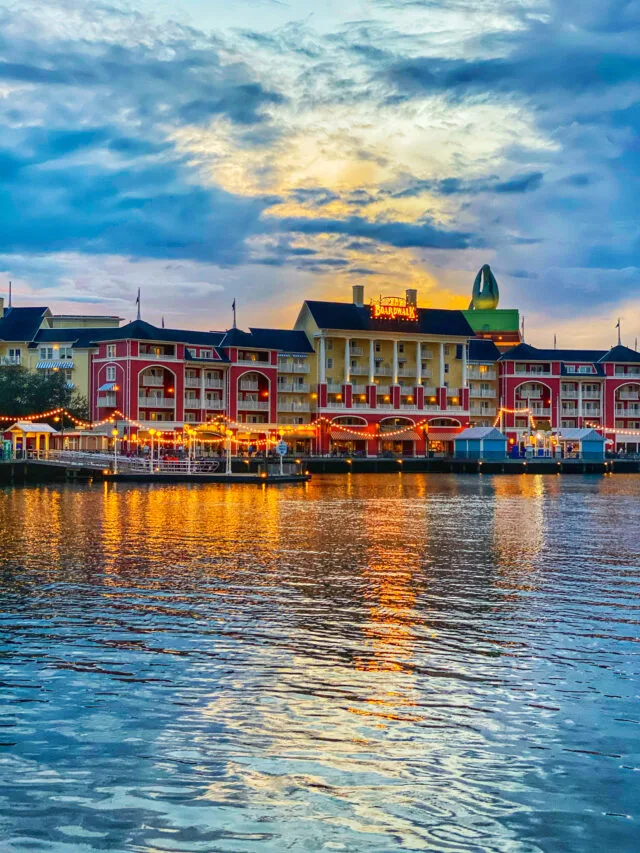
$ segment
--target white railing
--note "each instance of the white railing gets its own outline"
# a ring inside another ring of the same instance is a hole
[[[278,410],[282,412],[310,412],[310,404],[307,402],[289,402],[291,401],[283,402],[278,401]]]
[[[269,401],[239,400],[238,399],[237,407],[240,410],[263,411],[269,411]]]
[[[433,356],[432,352],[429,350],[424,350],[424,348],[421,352],[421,360],[430,360],[434,357]]]
[[[139,353],[139,357],[143,357],[147,360],[175,361],[177,358],[175,354],[166,354],[148,351],[140,350]]]
[[[561,392],[561,398],[566,399],[578,399],[578,393],[576,389],[572,389],[566,390],[562,389]]]
[[[531,389],[519,388],[518,391],[520,398],[531,399],[537,399],[541,398],[542,394],[542,389]]]
[[[369,404],[368,402],[358,401],[353,401],[352,406],[354,408],[362,409],[366,409],[370,408]]]
[[[388,385],[377,385],[376,387],[378,395],[382,395],[391,393],[390,392],[390,386]]]
[[[327,383],[327,389],[328,393],[342,393],[342,385],[337,383]]]
[[[204,403],[204,408],[208,410],[220,410],[224,408],[224,400],[220,399],[206,399]]]
[[[184,401],[184,407],[193,409],[196,408],[200,408],[201,400],[197,397],[191,397],[185,396]]]
[[[245,391],[259,391],[259,381],[244,380],[240,380],[240,390]]]
[[[639,392],[637,391],[620,391],[618,394],[618,399],[623,400],[636,401],[640,399]]]
[[[390,402],[377,402],[376,407],[380,409],[382,409],[389,410],[394,408],[393,404]]]
[[[269,361],[265,360],[242,359],[238,358],[236,364],[245,366],[246,365],[252,366],[258,368],[263,368],[271,366]]]
[[[563,406],[561,410],[562,415],[570,417],[577,417],[578,413],[578,409],[574,407],[565,407]]]
[[[421,378],[432,378],[432,373],[431,369],[422,369],[421,372]]]
[[[627,367],[626,369],[622,366],[615,366],[615,376],[627,376],[640,377],[640,368],[632,367]]]
[[[531,407],[531,413],[536,417],[546,417],[550,416],[551,412],[550,408],[542,407]]]
[[[310,372],[310,365],[302,362],[294,362],[290,360],[282,359],[278,359],[278,371],[285,373],[301,373],[305,374]]]
[[[361,384],[353,384],[352,386],[352,390],[353,394],[361,394],[366,393],[366,387],[368,386]]]
[[[429,386],[423,386],[424,390],[424,396],[427,397],[435,396],[436,395],[436,391],[435,387]]]
[[[625,417],[637,417],[640,413],[640,407],[636,406],[628,406],[627,408],[620,406],[616,406],[615,410],[615,414]]]
[[[223,384],[222,380],[218,379],[205,379],[204,386],[205,389],[215,389],[220,390],[223,388]]]
[[[470,411],[471,416],[496,416],[496,407],[486,407],[471,406]]]
[[[470,387],[469,393],[470,397],[491,398],[495,398],[497,395],[497,391],[494,389],[478,389]]]
[[[147,387],[162,387],[164,384],[164,378],[161,376],[152,376],[143,374],[141,378],[142,378],[142,386]]]
[[[349,371],[351,375],[362,376],[368,376],[369,372],[369,368],[367,366],[359,365],[354,367],[351,367]]]
[[[174,408],[175,404],[174,398],[168,398],[161,396],[148,396],[143,397],[138,397],[138,403],[139,407],[145,408]]]
[[[358,346],[350,346],[350,355],[354,357],[358,357],[363,356],[364,351],[362,347]]]
[[[488,381],[496,379],[496,370],[489,370],[482,372],[479,370],[469,367],[468,372],[468,378],[472,379]]]
[[[200,377],[185,377],[185,387],[190,388],[200,388],[201,382]]]
[[[21,358],[18,358],[5,356],[0,359],[0,365],[5,366],[16,366],[21,364]]]
[[[583,412],[583,417],[601,417],[601,408],[590,408],[584,407]]]
[[[116,405],[116,397],[115,393],[111,394],[99,394],[97,399],[97,403],[99,407],[112,407]]]
[[[398,370],[398,376],[407,378],[416,376],[417,368],[399,367]]]
[[[277,388],[277,392],[288,393],[307,393],[311,390],[309,384],[305,383],[298,384],[294,383],[278,383]]]
[[[447,402],[447,411],[457,412],[461,412],[465,411],[464,407],[463,407],[459,405],[451,405]]]
[[[383,366],[376,366],[374,369],[374,374],[382,376],[392,376],[392,368]]]

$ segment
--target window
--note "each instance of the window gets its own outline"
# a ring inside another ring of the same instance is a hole
[[[404,348],[404,344],[405,343],[401,342],[399,343],[398,344],[398,352],[400,353],[404,353],[405,349]]]
[[[214,356],[212,356],[212,351],[210,350],[201,350],[200,353],[200,357],[204,359],[210,359]]]
[[[8,352],[9,361],[12,363],[19,364],[21,360],[21,349],[16,349],[10,348]]]
[[[190,422],[192,423],[196,421],[196,414],[192,412],[189,412],[185,413],[185,422]]]
[[[376,342],[375,345],[375,352],[377,353],[381,353],[382,350],[380,342]]]
[[[333,367],[333,359],[331,358],[327,358],[326,361],[326,365],[327,369],[332,369]]]
[[[444,355],[449,355],[450,353],[450,346],[449,344],[445,344],[444,347]]]
[[[381,359],[375,359],[375,368],[377,369],[381,367],[383,363],[383,360]]]
[[[116,366],[108,366],[106,369],[106,382],[112,382],[116,380]]]
[[[107,359],[108,358],[112,358],[116,357],[116,345],[114,344],[108,344],[106,348]]]
[[[358,345],[358,343],[356,339],[352,339],[351,341],[350,339],[350,346],[353,347],[357,347]]]
[[[351,359],[350,365],[352,369],[358,367],[358,364],[357,359]]]
[[[59,359],[64,360],[68,360],[72,359],[72,346],[60,346],[58,350],[58,355]]]
[[[40,347],[40,360],[53,360],[53,347]]]
[[[592,366],[588,365],[583,365],[578,368],[578,372],[582,374],[590,374],[594,371],[593,370]]]
[[[448,381],[445,381],[444,383],[444,387],[447,388],[449,387],[449,385]]]
[[[65,380],[68,385],[72,385],[73,384],[72,377],[73,373],[72,369],[64,369],[62,372],[64,376]]]
[[[445,375],[446,374],[450,373],[449,372],[450,365],[447,363],[445,363],[444,368]]]
[[[197,399],[196,392],[192,390],[185,392],[185,396],[186,400],[193,401]]]
[[[571,374],[575,373],[575,366],[573,365],[567,365],[566,368],[566,372],[569,374]]]
[[[331,339],[327,339],[326,342],[326,346],[327,350],[332,350],[333,348],[333,340]]]

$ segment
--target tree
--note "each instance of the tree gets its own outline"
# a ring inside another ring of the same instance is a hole
[[[79,419],[88,420],[88,403],[83,396],[73,392],[62,372],[45,373],[41,372],[34,373],[19,365],[0,367],[0,415],[7,415],[19,417],[41,413],[59,408],[67,409]]]

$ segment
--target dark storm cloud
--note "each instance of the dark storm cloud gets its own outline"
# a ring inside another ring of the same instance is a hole
[[[428,223],[382,222],[370,221],[357,216],[345,219],[290,217],[278,220],[278,224],[281,229],[310,235],[331,234],[363,238],[387,244],[399,248],[459,249],[466,248],[470,243],[470,235],[460,232],[440,229]]]

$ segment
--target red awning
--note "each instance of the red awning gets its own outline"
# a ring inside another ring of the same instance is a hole
[[[349,441],[360,440],[366,440],[376,437],[371,434],[366,432],[358,433],[338,427],[332,427],[330,430],[330,437],[335,440]]]
[[[428,441],[452,441],[457,438],[462,430],[458,430],[455,432],[445,431],[439,432],[434,429],[430,429],[428,432]]]
[[[386,440],[393,441],[421,441],[421,436],[413,429],[408,429],[401,432],[391,432],[387,435],[384,431],[380,433],[379,437],[382,441]]]

